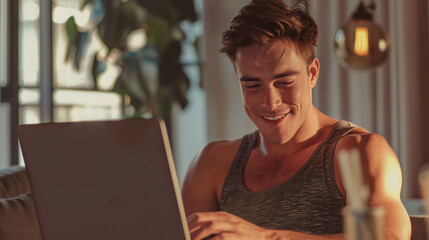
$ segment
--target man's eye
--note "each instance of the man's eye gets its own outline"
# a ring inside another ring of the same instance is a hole
[[[245,85],[246,88],[249,89],[254,89],[259,87],[261,85],[259,84],[253,84],[249,85]]]
[[[292,84],[294,82],[292,81],[280,81],[282,82],[277,82],[278,85],[287,86]]]

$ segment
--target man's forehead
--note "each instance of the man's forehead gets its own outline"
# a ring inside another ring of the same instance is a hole
[[[295,51],[294,47],[288,40],[279,39],[272,42],[272,43],[266,46],[257,46],[253,45],[239,48],[236,54],[236,61],[247,61],[254,62],[255,65],[258,66],[265,64],[271,64],[280,61],[286,54],[290,54]]]

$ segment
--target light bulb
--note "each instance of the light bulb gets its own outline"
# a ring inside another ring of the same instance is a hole
[[[355,29],[355,34],[354,49],[354,53],[359,56],[365,56],[369,54],[369,43],[368,29],[365,27],[358,27],[356,28]]]
[[[334,40],[334,48],[336,57],[343,66],[350,67],[356,69],[369,69],[377,67],[384,62],[388,55],[390,46],[390,42],[388,37],[381,27],[372,20],[372,17],[361,3],[357,11],[353,15],[350,21],[336,32]]]

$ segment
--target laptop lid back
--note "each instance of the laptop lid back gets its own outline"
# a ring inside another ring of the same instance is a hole
[[[53,123],[33,125],[22,125],[18,127],[18,135],[32,190],[42,235],[45,240],[56,239],[190,239],[176,174],[164,122],[156,119],[130,119],[130,120],[95,122],[65,123]]]

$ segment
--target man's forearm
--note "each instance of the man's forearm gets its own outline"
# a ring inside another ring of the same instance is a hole
[[[285,230],[270,230],[267,235],[267,239],[280,240],[291,240],[289,239],[298,240],[343,240],[344,238],[344,234],[340,234],[320,235],[314,235],[297,232]]]

